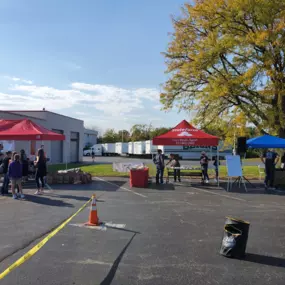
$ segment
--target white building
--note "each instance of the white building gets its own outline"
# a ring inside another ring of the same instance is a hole
[[[82,161],[84,142],[84,121],[44,110],[39,111],[0,111],[0,119],[28,119],[44,127],[49,130],[66,135],[65,136],[65,141],[19,141],[15,141],[15,150],[18,151],[25,148],[26,153],[30,154],[32,149],[38,149],[43,143],[47,157],[50,158],[51,163],[77,162]]]
[[[97,144],[98,132],[98,131],[88,129],[84,129],[84,147],[87,147],[92,146],[96,144]]]

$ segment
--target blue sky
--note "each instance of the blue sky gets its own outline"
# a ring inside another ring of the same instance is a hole
[[[189,115],[184,113],[178,114],[176,109],[166,114],[160,110],[159,97],[160,86],[166,79],[164,59],[160,52],[165,51],[170,38],[168,33],[172,31],[171,15],[178,15],[184,2],[180,0],[69,0],[0,0],[0,22],[1,34],[0,57],[0,89],[1,109],[40,109],[44,107],[48,110],[83,119],[88,127],[95,126],[101,130],[112,127],[116,129],[129,128],[136,123],[151,123],[155,126],[174,126],[183,119],[189,119]]]

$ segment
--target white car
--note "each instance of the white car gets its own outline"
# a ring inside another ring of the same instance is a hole
[[[91,156],[92,150],[90,149],[88,150],[84,150],[83,153],[84,156]]]
[[[90,149],[86,150],[83,151],[83,156],[90,156],[92,155],[92,151],[94,151],[95,156],[102,156],[102,145],[100,144],[95,144],[97,145],[93,145]]]

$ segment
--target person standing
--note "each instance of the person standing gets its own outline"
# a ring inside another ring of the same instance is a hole
[[[201,154],[200,161],[202,172],[202,182],[209,183],[208,168],[209,159],[205,152],[202,152]]]
[[[19,192],[19,194],[22,199],[25,198],[25,197],[22,191],[22,165],[20,162],[20,155],[15,153],[13,161],[9,164],[8,173],[9,177],[11,180],[11,189],[13,197],[13,199],[18,199],[18,197],[16,193],[15,192],[15,188],[17,185]]]
[[[24,149],[23,148],[20,152],[20,161],[22,165],[23,171],[22,175],[23,177],[23,181],[27,181],[28,175],[28,167],[29,169],[27,157]]]
[[[284,152],[281,158],[281,169],[285,169],[285,152]]]
[[[44,177],[48,174],[47,173],[46,158],[43,150],[42,148],[38,150],[37,160],[35,161],[36,175],[35,180],[36,178],[37,188],[38,189],[35,193],[36,195],[43,194],[43,189],[45,185]],[[41,181],[41,186],[40,184]]]
[[[178,181],[181,182],[180,175],[180,169],[176,169],[179,168],[180,168],[179,156],[175,154],[170,154],[170,159],[168,163],[165,165],[171,165],[169,166],[175,169],[173,169],[174,177],[174,181],[175,183],[178,177]]]
[[[4,159],[4,154],[0,152],[0,165],[1,167]],[[2,173],[1,171],[0,174]]]
[[[274,184],[274,179],[275,165],[278,163],[279,159],[279,155],[273,150],[272,150],[269,149],[264,152],[262,158],[261,156],[261,160],[265,165],[265,179],[264,183],[265,185],[265,189],[268,189],[268,187],[273,188]]]
[[[93,149],[91,154],[92,158],[93,163],[95,160],[95,153]]]
[[[213,165],[215,168],[215,172],[216,176],[215,174],[216,178],[215,177],[216,181],[217,183],[219,179],[219,168],[218,166],[220,165],[220,161],[218,161],[217,156],[214,156],[213,159]]]
[[[164,157],[160,148],[159,150],[158,148],[157,153],[153,159],[153,161],[156,166],[156,184],[160,184],[159,183],[163,184],[164,166],[165,168]]]
[[[8,171],[9,163],[11,159],[12,153],[11,151],[7,151],[6,154],[5,158],[4,158],[2,163],[4,178],[3,184],[1,188],[1,195],[9,194],[8,193],[9,179]]]

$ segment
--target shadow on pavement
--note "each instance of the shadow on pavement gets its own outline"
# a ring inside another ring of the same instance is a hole
[[[285,259],[281,258],[274,257],[270,256],[258,255],[260,254],[247,253],[245,258],[244,260],[248,262],[258,263],[259,264],[272,266],[277,267],[281,267],[285,268]]]
[[[56,197],[64,199],[72,199],[80,201],[87,201],[91,198],[81,196],[67,195],[57,195]]]
[[[173,191],[175,190],[175,186],[172,184],[160,184],[152,183],[148,185],[148,188],[151,189],[161,191]]]
[[[100,284],[101,285],[110,285],[112,282],[114,278],[119,265],[126,251],[130,245],[132,241],[136,235],[136,232],[131,238],[114,262],[108,274],[105,278]]]
[[[26,200],[29,202],[45,205],[49,206],[62,207],[73,207],[75,206],[69,203],[63,202],[65,201],[53,199],[42,196],[40,196],[28,195],[28,194],[24,196],[26,196]]]
[[[128,229],[115,227],[107,225],[103,225],[107,228],[121,231],[130,232],[136,234],[142,234],[139,232]]]

